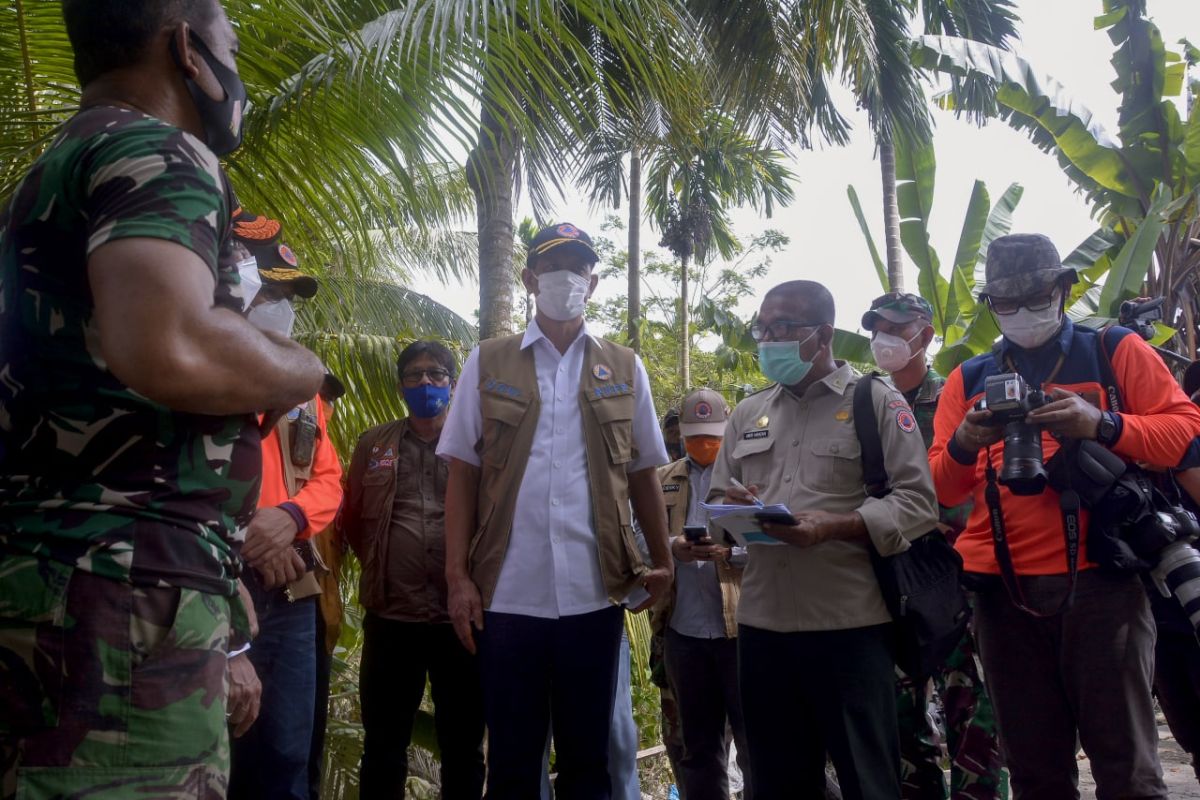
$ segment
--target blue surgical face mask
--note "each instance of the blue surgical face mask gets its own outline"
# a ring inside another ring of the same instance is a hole
[[[800,383],[806,376],[813,365],[812,361],[806,360],[800,356],[800,347],[818,333],[815,329],[806,339],[799,341],[777,342],[760,342],[758,346],[760,370],[765,377],[786,386],[792,386]]]
[[[433,418],[437,417],[446,411],[451,397],[451,385],[437,386],[430,384],[424,384],[413,388],[406,387],[402,388],[404,399],[411,415],[418,418]]]

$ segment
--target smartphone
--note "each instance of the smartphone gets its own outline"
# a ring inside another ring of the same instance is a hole
[[[706,526],[685,526],[683,530],[686,541],[695,544],[699,543],[707,537],[708,534]]]
[[[754,515],[759,524],[764,522],[785,525],[797,525],[797,520],[790,514],[779,512],[760,512]]]

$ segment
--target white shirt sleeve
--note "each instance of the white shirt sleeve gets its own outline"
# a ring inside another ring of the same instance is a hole
[[[475,448],[482,435],[482,419],[479,392],[479,348],[475,347],[465,362],[454,392],[447,419],[440,436],[436,454],[445,461],[455,458],[477,467],[482,463]]]
[[[630,473],[653,467],[663,466],[669,461],[654,405],[653,396],[650,388],[648,374],[640,358],[635,356],[636,371],[634,388],[635,394],[635,410],[632,425],[633,442],[638,455],[628,466],[626,471]]]

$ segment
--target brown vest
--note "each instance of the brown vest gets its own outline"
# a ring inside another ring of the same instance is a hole
[[[475,445],[482,461],[477,504],[477,529],[471,543],[469,560],[472,579],[479,586],[485,608],[489,606],[506,553],[515,514],[516,499],[530,455],[540,411],[540,404],[533,348],[521,349],[523,334],[481,342],[479,354],[480,380],[478,387],[483,424],[482,439]],[[578,401],[581,407],[592,510],[601,574],[610,600],[618,604],[631,592],[646,569],[632,530],[626,468],[636,455],[632,431],[635,403],[635,356],[632,350],[613,343],[586,338]]]
[[[667,512],[669,538],[682,537],[688,512],[690,493],[690,478],[688,459],[685,458],[659,468],[658,473]],[[732,638],[737,636],[736,612],[743,569],[721,561],[716,567],[722,598],[723,619],[727,638]],[[674,607],[677,585],[673,582],[671,592],[667,593],[651,610],[651,626],[654,633],[664,633]]]

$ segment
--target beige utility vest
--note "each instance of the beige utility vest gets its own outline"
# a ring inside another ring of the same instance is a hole
[[[522,349],[522,334],[481,342],[479,353],[482,438],[475,446],[482,462],[477,503],[477,529],[471,543],[469,560],[472,579],[479,588],[485,608],[489,607],[506,553],[513,525],[517,496],[528,462],[540,412],[540,402],[533,347]],[[610,342],[586,337],[579,397],[586,450],[588,484],[575,490],[589,491],[601,573],[609,599],[617,604],[626,598],[646,569],[633,535],[626,468],[636,455],[632,431],[635,406],[635,356],[632,350]],[[531,502],[547,502],[542,498],[531,498]]]

